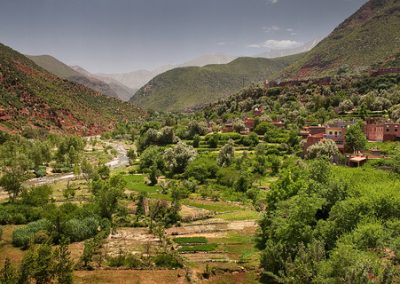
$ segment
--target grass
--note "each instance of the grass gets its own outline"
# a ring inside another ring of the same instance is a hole
[[[150,186],[145,183],[145,175],[127,175],[123,177],[125,181],[126,181],[128,190],[134,191],[140,193],[144,192],[148,193],[149,197],[151,198],[165,200],[171,200],[171,196],[164,194],[161,193],[161,187],[156,185],[157,186]]]
[[[217,215],[217,217],[227,221],[235,221],[254,220],[258,220],[260,217],[261,215],[262,214],[256,211],[252,210],[245,209],[247,210],[236,211],[234,212],[224,213]]]
[[[217,244],[213,243],[209,244],[203,244],[191,246],[183,246],[178,249],[178,252],[210,252],[215,250],[218,246]]]
[[[400,188],[400,180],[399,175],[392,173],[392,172],[376,169],[367,164],[365,166],[358,168],[351,168],[339,166],[333,167],[333,176],[338,179],[344,180],[350,182],[354,190],[362,194],[374,193],[380,191],[387,189],[395,191]]]
[[[367,144],[367,149],[377,149],[382,152],[386,154],[390,154],[394,152],[395,152],[396,148],[397,148],[400,146],[398,142],[370,142],[368,143]]]
[[[234,211],[238,211],[243,210],[239,205],[218,201],[214,202],[206,201],[207,200],[202,201],[198,200],[184,200],[182,203],[185,205],[191,206],[199,208],[221,213]]]
[[[203,237],[180,237],[178,238],[174,238],[174,242],[178,244],[204,244],[208,243],[208,242],[207,238]]]

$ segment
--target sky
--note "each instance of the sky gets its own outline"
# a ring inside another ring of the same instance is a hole
[[[327,35],[339,24],[364,4],[368,0],[0,0],[0,42],[26,54],[36,55],[49,54],[70,65],[78,65],[91,72],[116,73],[127,72],[139,69],[153,69],[163,65],[179,64],[205,54],[221,53],[234,56],[246,56],[258,54],[270,49],[282,49],[291,48]]]

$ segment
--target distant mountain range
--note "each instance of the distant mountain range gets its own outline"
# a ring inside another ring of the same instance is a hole
[[[258,83],[273,76],[298,59],[301,55],[291,56],[273,59],[245,57],[238,58],[227,64],[218,64],[208,65],[201,67],[183,67],[172,69],[157,76],[144,86],[131,98],[131,102],[143,107],[163,111],[179,111],[187,109],[200,104],[206,104],[212,102],[236,92],[252,83]]]
[[[355,74],[376,67],[399,65],[400,59],[400,0],[370,0],[364,5],[354,14],[338,26],[328,37],[323,40],[304,57],[294,64],[286,69],[280,77],[285,78],[298,78],[317,77],[334,75],[338,73],[343,74]]]
[[[55,58],[51,56],[47,55],[43,55],[35,56],[27,55],[27,57],[33,61],[38,65],[45,69],[49,72],[59,77],[76,83],[81,84],[87,87],[103,94],[110,97],[118,98],[122,100],[127,101],[133,96],[136,90],[131,90],[117,81],[111,79],[103,78],[98,78],[82,68],[78,66],[72,67],[67,65]]]
[[[132,104],[108,97],[84,86],[61,78],[78,76],[76,72],[67,66],[57,63],[57,70],[52,71],[59,73],[60,78],[34,63],[31,59],[0,43],[0,130],[10,132],[20,132],[27,128],[46,129],[50,131],[89,135],[98,134],[113,127],[117,123],[122,121],[139,119],[145,115],[143,111]],[[51,67],[55,67],[53,58],[41,57],[42,65],[50,63]]]
[[[120,73],[108,74],[102,73],[94,74],[99,78],[109,78],[113,79],[126,86],[132,89],[138,90],[142,87],[152,79],[158,75],[169,70],[176,68],[193,66],[200,67],[211,64],[225,64],[230,62],[238,57],[230,56],[220,53],[211,54],[203,55],[186,62],[182,64],[176,65],[165,65],[157,68],[153,70],[138,70],[126,73]]]

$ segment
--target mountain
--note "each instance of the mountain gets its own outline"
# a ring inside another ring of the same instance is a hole
[[[81,84],[87,87],[103,94],[110,97],[119,98],[126,101],[134,94],[134,91],[129,89],[115,81],[113,84],[110,84],[104,80],[97,78],[91,74],[87,71],[80,67],[75,69],[67,65],[55,58],[51,56],[47,55],[41,55],[37,56],[27,55],[27,57],[33,61],[38,65],[45,69],[49,72],[61,78],[69,80],[76,83]]]
[[[232,61],[238,57],[230,56],[220,53],[215,53],[213,54],[208,54],[200,56],[175,67],[189,67],[193,66],[202,67],[207,65],[216,64],[226,64]]]
[[[139,119],[146,114],[140,109],[129,103],[105,96],[82,85],[58,77],[39,66],[27,57],[0,43],[0,130],[10,132],[19,132],[28,127],[39,129],[46,129],[50,131],[90,135],[97,134],[109,129],[118,122]],[[68,69],[58,69],[58,72],[64,72]]]
[[[213,65],[209,65],[202,67],[182,67],[174,69],[158,75],[136,93],[130,100],[136,104],[145,108],[164,111],[175,111],[184,110],[200,104],[206,104],[215,101],[238,91],[246,85],[259,82],[272,77],[275,73],[281,71],[303,55],[292,56],[274,59],[242,57],[235,60],[227,64]]]
[[[273,58],[282,57],[286,56],[293,55],[310,51],[313,48],[323,39],[321,37],[320,39],[316,39],[308,42],[300,46],[295,48],[285,49],[270,49],[262,53],[260,53],[254,56],[254,57]]]
[[[97,81],[101,81],[105,83],[110,87],[113,92],[115,92],[118,98],[124,101],[128,101],[135,93],[138,89],[132,89],[114,79],[104,76],[99,76],[91,73],[79,66],[71,66],[72,69],[84,76],[88,78],[90,78]]]
[[[127,73],[118,73],[112,74],[98,73],[94,75],[103,80],[111,79],[133,90],[137,90],[144,85],[153,78],[159,74],[168,70],[173,67],[166,67],[159,70],[150,71],[146,70],[139,70]]]
[[[370,0],[355,13],[338,26],[328,37],[323,40],[315,47],[303,58],[285,70],[282,77],[289,78],[298,78],[317,77],[334,75],[340,72],[357,73],[378,66],[392,66],[395,62],[399,62],[400,52],[400,0]]]
[[[176,65],[165,65],[160,67],[153,70],[139,70],[126,73],[107,74],[103,73],[95,74],[97,78],[102,79],[113,79],[126,86],[132,89],[138,90],[142,87],[152,79],[158,75],[174,68],[183,67],[196,66],[200,67],[211,64],[225,64],[230,62],[237,57],[229,56],[218,53],[214,54],[209,54],[203,55],[188,61],[182,64]]]

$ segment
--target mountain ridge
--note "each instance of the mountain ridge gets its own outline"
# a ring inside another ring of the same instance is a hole
[[[356,74],[368,70],[377,66],[384,66],[399,57],[400,49],[400,1],[396,0],[370,0],[359,9],[352,15],[336,27],[331,34],[315,46],[306,56],[284,70],[280,77],[285,78],[300,78],[300,79],[313,77],[330,76],[340,73],[349,73]]]
[[[240,57],[227,64],[219,64],[207,65],[203,67],[181,67],[170,70],[159,75],[154,78],[134,95],[130,101],[142,107],[156,110],[171,111],[178,111],[188,109],[200,104],[206,104],[218,99],[229,95],[238,91],[245,86],[254,83],[258,83],[272,77],[275,73],[283,69],[303,54],[273,59],[246,57]]]
[[[20,132],[27,128],[41,129],[53,132],[60,132],[87,135],[94,135],[110,129],[117,123],[123,121],[140,119],[147,114],[132,104],[122,102],[114,98],[107,97],[84,86],[58,77],[36,64],[30,59],[9,47],[0,43],[0,130],[8,132]]]
[[[102,79],[98,78],[82,68],[76,70],[72,67],[67,65],[58,59],[50,55],[27,55],[27,57],[33,61],[38,65],[45,69],[49,72],[59,77],[76,83],[81,84],[87,87],[103,94],[110,97],[117,98],[127,101],[135,93],[132,91],[124,90],[124,86],[118,86],[118,82],[114,82],[111,84]],[[125,93],[130,91],[130,94]]]

